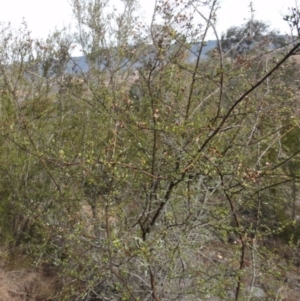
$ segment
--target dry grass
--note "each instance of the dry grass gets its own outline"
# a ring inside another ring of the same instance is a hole
[[[49,277],[42,271],[29,271],[23,270],[11,271],[7,272],[3,270],[0,270],[0,301],[42,301],[51,300],[51,296],[54,295],[57,282],[53,276]]]

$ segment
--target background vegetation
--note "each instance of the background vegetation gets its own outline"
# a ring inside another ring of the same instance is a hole
[[[73,13],[77,23],[77,32],[71,35],[67,30],[55,31],[45,40],[33,40],[25,24],[17,31],[2,23],[0,38],[0,212],[0,232],[3,279],[0,283],[1,300],[156,300],[296,300],[299,293],[298,272],[300,263],[299,242],[300,237],[299,160],[299,68],[293,57],[298,52],[298,10],[293,8],[285,18],[291,27],[291,37],[280,37],[265,24],[256,20],[252,14],[246,23],[230,29],[219,39],[215,27],[219,1],[157,1],[150,29],[138,19],[136,0],[122,0],[123,10],[114,11],[106,0],[72,0]],[[83,72],[77,60],[70,56],[75,43],[82,49],[89,67],[88,72]],[[216,33],[217,47],[203,59],[203,49],[210,29]]]

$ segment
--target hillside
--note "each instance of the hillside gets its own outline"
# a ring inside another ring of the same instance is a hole
[[[209,41],[201,53],[208,30],[212,29],[219,6],[217,2],[177,1],[173,3],[158,1],[150,30],[140,22],[135,1],[123,1],[124,12],[115,11],[104,1],[71,1],[77,26],[74,34],[64,30],[54,32],[45,40],[33,39],[25,23],[17,30],[1,24],[0,51],[0,301],[224,301],[297,301],[300,293],[300,159],[300,138],[299,66],[293,60],[300,51],[300,40],[288,44],[277,37],[267,25],[252,18],[244,24],[228,31],[222,54],[217,49],[206,55],[216,44]],[[80,44],[88,56],[71,58],[74,43]],[[300,13],[295,9],[286,22],[300,24]],[[191,44],[186,41],[200,41]]]

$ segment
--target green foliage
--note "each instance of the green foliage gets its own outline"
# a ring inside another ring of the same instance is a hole
[[[241,26],[235,26],[228,29],[225,34],[222,35],[221,40],[222,49],[225,53],[230,52],[231,56],[235,57],[239,55],[245,55],[257,52],[258,48],[261,51],[267,51],[270,46],[275,49],[284,46],[286,42],[284,38],[279,36],[277,32],[269,30],[269,26],[263,22],[258,20],[250,20]]]
[[[162,25],[154,22],[148,32],[138,22],[135,1],[125,0],[123,12],[109,11],[108,1],[74,1],[72,3],[79,30],[74,37],[65,32],[55,32],[45,41],[31,41],[25,25],[21,32],[25,38],[5,27],[2,33],[27,47],[20,53],[17,44],[7,44],[2,39],[0,58],[7,61],[1,65],[0,150],[0,216],[1,244],[12,251],[17,249],[38,266],[44,262],[52,264],[59,271],[61,287],[54,298],[61,300],[191,300],[212,298],[238,300],[253,300],[253,288],[263,287],[266,296],[273,298],[275,289],[284,284],[273,262],[279,253],[263,247],[271,239],[293,247],[298,245],[300,235],[298,229],[298,187],[299,119],[295,97],[297,86],[289,81],[298,75],[298,69],[286,59],[294,53],[287,46],[281,54],[271,55],[256,51],[256,56],[227,60],[221,52],[202,60],[202,46],[194,54],[196,61],[191,63],[187,60],[191,47],[188,43],[200,38],[206,39],[206,28],[212,26],[218,2],[212,0],[207,23],[198,30],[186,10],[190,9],[201,14],[202,1],[174,1],[174,9],[166,2],[158,3],[154,14],[162,20]],[[275,37],[263,23],[251,21],[244,26],[230,30],[221,42],[225,51],[237,42],[236,55],[252,51],[253,43],[262,43],[261,50],[267,51],[269,39]],[[73,40],[81,46],[91,69],[86,73],[66,74],[65,69],[72,62],[70,53]],[[249,26],[253,26],[253,39],[240,42]]]

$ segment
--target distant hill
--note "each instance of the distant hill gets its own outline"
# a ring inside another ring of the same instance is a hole
[[[73,57],[67,68],[67,72],[71,73],[80,72],[87,72],[89,69],[89,67],[85,56],[81,56],[77,57]],[[188,51],[188,56],[187,61],[190,63],[194,63],[197,58],[196,54],[198,53],[200,47],[200,43],[196,43],[191,46],[190,51]],[[208,57],[207,54],[213,49],[217,47],[217,41],[215,40],[211,40],[207,41],[203,49],[202,53],[201,58],[204,59]],[[300,55],[296,55],[298,56],[293,56],[294,59],[296,59],[297,64],[300,64]],[[138,69],[141,65],[142,66],[141,62],[136,62],[133,66]],[[282,35],[279,35],[279,37],[284,37],[282,38],[287,39],[287,37]],[[148,54],[146,58],[150,58],[152,54]],[[145,60],[145,57],[140,58]],[[103,66],[104,68],[104,63]]]
[[[69,64],[67,68],[67,72],[71,73],[80,72],[86,72],[89,70],[89,66],[86,60],[86,56],[81,56],[77,57],[73,57]],[[213,40],[211,41],[207,41],[206,44],[203,49],[201,57],[205,58],[207,57],[207,53],[217,46],[217,41]],[[192,45],[190,51],[189,50],[188,62],[193,63],[196,59],[196,55],[192,54],[197,52],[199,51],[200,43],[198,43]],[[136,63],[135,66],[137,69],[142,64]]]
[[[207,53],[211,51],[213,49],[217,47],[217,41],[215,40],[210,40],[212,41],[207,41],[206,44],[203,49],[201,57],[204,58],[206,58],[207,57]],[[191,51],[188,60],[190,62],[192,62],[196,60],[196,56],[191,53],[197,53],[199,49],[200,45],[200,43],[199,43],[191,46]]]

